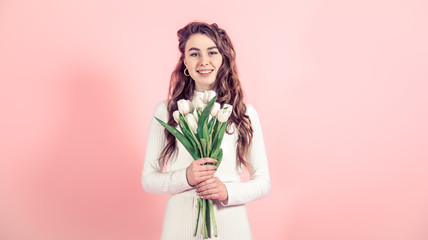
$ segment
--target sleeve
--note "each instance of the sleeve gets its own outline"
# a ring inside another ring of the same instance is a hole
[[[142,175],[142,184],[145,191],[149,193],[160,194],[176,194],[192,188],[187,181],[186,172],[186,168],[165,173],[161,171],[163,166],[159,163],[158,159],[162,151],[166,145],[166,138],[164,132],[164,127],[153,117],[150,128],[148,138]],[[155,108],[154,116],[167,123],[168,115],[166,102],[162,102]]]
[[[250,180],[246,182],[231,182],[225,183],[228,193],[228,198],[227,202],[222,202],[223,205],[228,206],[243,204],[266,196],[270,191],[271,185],[269,172],[266,152],[263,137],[260,121],[257,113],[253,106],[248,104],[247,107],[247,113],[250,118],[253,130],[253,138],[249,148],[247,159],[253,168],[250,171]]]

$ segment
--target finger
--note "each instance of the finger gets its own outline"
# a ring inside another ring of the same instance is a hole
[[[215,173],[215,169],[214,171],[212,170],[210,171],[203,171],[198,173],[198,175],[202,177],[202,176],[206,177],[207,176],[213,177]]]
[[[215,170],[195,170],[197,169],[191,171],[194,176],[196,177],[203,176],[212,175],[217,171]]]
[[[198,182],[200,182],[203,180],[199,180],[199,179],[203,177],[204,179],[205,180],[211,178],[215,177],[214,176],[215,171],[205,171],[201,172],[195,172],[193,173],[194,179],[198,179],[198,180]]]
[[[221,195],[222,195],[220,190],[217,189],[212,191],[207,191],[199,194],[199,196],[205,199],[217,199],[221,197]]]
[[[201,198],[206,199],[219,199],[220,195],[217,193],[213,194],[210,194],[202,196],[201,197]]]
[[[199,172],[210,171],[214,171],[214,173],[217,169],[218,168],[214,165],[197,165],[199,166],[195,166],[190,170],[195,173]]]
[[[198,186],[198,188],[203,187],[216,181],[217,178],[215,177],[209,177],[209,178],[198,184],[197,188]]]
[[[217,187],[203,191],[201,191],[197,194],[201,197],[205,199],[219,199],[223,200],[227,198],[227,193],[225,189],[224,189],[220,186]]]
[[[202,177],[208,177],[210,178],[214,177],[215,171],[202,171],[200,172],[195,172],[194,171],[193,176],[195,176],[195,179]]]
[[[202,190],[198,190],[198,195],[201,196],[207,196],[207,195],[219,193],[219,189],[215,188],[207,188],[209,189]]]
[[[214,165],[200,165],[202,166],[198,166],[198,168],[200,171],[215,170],[218,168]]]
[[[199,165],[202,165],[206,163],[216,163],[217,161],[216,159],[210,158],[202,158],[197,160],[194,162],[198,162]]]
[[[199,192],[202,193],[206,193],[206,191],[210,191],[211,192],[216,191],[220,191],[221,187],[218,183],[214,182],[215,183],[209,183],[205,185],[201,186],[199,186],[198,184],[197,189],[198,194]]]
[[[207,165],[203,165],[205,166],[201,166],[194,168],[191,170],[194,174],[208,172],[215,172],[216,170],[216,168],[211,168],[216,166],[210,166],[209,168],[205,168],[209,166]]]
[[[198,185],[202,182],[204,182],[214,177],[211,176],[213,175],[209,175],[205,176],[201,176],[197,178],[197,185]]]
[[[199,196],[205,196],[210,194],[219,193],[219,189],[217,188],[210,188],[206,189],[199,189],[197,193],[198,193]]]

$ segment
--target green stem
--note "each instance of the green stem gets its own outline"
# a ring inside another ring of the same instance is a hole
[[[210,210],[209,201],[212,201],[210,200],[204,200],[206,203],[206,221],[207,235],[210,239],[211,237],[211,223]]]
[[[200,213],[201,207],[201,200],[199,197],[198,202],[198,206],[197,215],[196,224],[194,232],[194,235],[192,236],[196,237],[196,235],[198,227]]]
[[[219,236],[218,235],[216,222],[214,214],[214,209],[213,205],[212,200],[209,200],[208,203],[209,203],[209,207],[211,215],[212,221],[214,232],[215,237]]]
[[[202,201],[202,223],[203,223],[202,227],[203,237],[205,238],[207,237],[206,220],[206,203],[203,199]]]

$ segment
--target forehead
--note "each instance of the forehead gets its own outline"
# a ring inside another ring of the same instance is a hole
[[[197,48],[201,50],[205,50],[211,47],[216,47],[216,45],[207,35],[198,33],[190,36],[186,43],[186,45],[185,50],[188,51],[188,49],[193,48]]]

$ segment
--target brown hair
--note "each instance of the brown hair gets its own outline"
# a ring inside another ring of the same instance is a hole
[[[246,160],[246,156],[253,136],[253,131],[249,117],[246,114],[246,106],[243,101],[244,94],[239,80],[235,58],[236,58],[234,47],[230,39],[224,30],[218,27],[216,23],[210,24],[199,22],[191,22],[177,32],[179,43],[178,47],[181,55],[177,64],[171,76],[168,95],[167,108],[169,115],[168,124],[172,126],[177,126],[172,114],[177,108],[177,101],[181,99],[191,99],[194,93],[195,88],[195,84],[191,77],[184,75],[185,66],[183,61],[186,43],[190,36],[197,33],[204,34],[210,38],[216,45],[223,58],[223,62],[218,71],[214,85],[214,90],[217,94],[217,101],[222,105],[226,103],[233,106],[233,111],[226,128],[230,129],[231,124],[234,123],[238,132],[237,149],[237,166],[243,165],[247,168],[251,167]],[[160,156],[159,161],[165,162],[176,152],[176,144],[175,137],[165,129],[167,143]],[[232,132],[227,131],[229,135]]]

